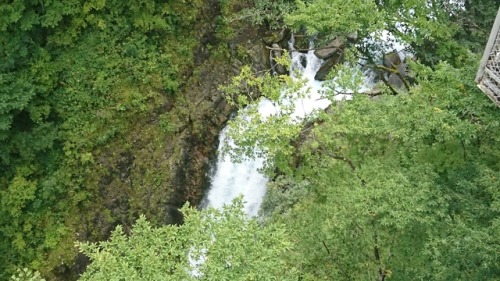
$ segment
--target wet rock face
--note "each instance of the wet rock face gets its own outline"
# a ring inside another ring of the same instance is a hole
[[[283,52],[279,45],[277,43],[273,43],[272,46],[272,52],[271,50],[272,57],[271,64],[271,68],[275,73],[280,74],[287,74],[288,72],[286,68],[282,65],[277,62],[276,59],[277,58],[281,57],[283,54]]]
[[[288,74],[288,69],[284,66],[278,63],[276,59],[280,57],[284,54],[284,50],[288,50],[288,42],[290,39],[290,30],[286,29],[281,29],[277,30],[273,29],[269,30],[264,28],[258,29],[258,35],[265,46],[266,50],[267,60],[253,60],[252,64],[254,67],[263,63],[272,73],[277,74]],[[256,57],[255,54],[250,54],[251,57]]]
[[[326,46],[315,51],[314,53],[318,58],[326,60],[327,59],[334,56],[336,54],[340,53],[345,47],[344,41],[339,38],[337,38],[332,41]]]
[[[394,87],[399,89],[403,89],[405,86],[403,79],[407,76],[407,72],[406,65],[402,63],[402,64],[397,65],[396,69],[397,73],[392,73],[388,76],[387,81],[390,85]]]
[[[178,93],[166,100],[164,105],[143,117],[138,117],[131,129],[115,139],[111,144],[94,152],[97,167],[88,181],[96,189],[78,216],[77,236],[80,241],[99,241],[107,239],[110,233],[118,224],[122,225],[125,232],[129,231],[140,214],[144,214],[153,224],[182,224],[182,217],[178,209],[188,202],[195,207],[201,202],[204,190],[209,186],[208,172],[210,167],[210,160],[217,148],[218,136],[233,109],[226,101],[224,93],[219,90],[219,86],[230,82],[232,77],[238,74],[241,66],[249,63],[257,73],[269,69],[269,53],[257,29],[246,25],[238,26],[235,30],[236,36],[229,41],[216,37],[216,18],[221,12],[217,9],[219,0],[208,0],[204,17],[200,22],[200,31],[198,35],[198,47],[194,52],[193,67],[187,70]],[[85,267],[89,260],[77,260],[80,256],[75,255],[73,264],[64,265],[54,273],[61,280],[75,280]],[[159,134],[161,123],[161,116],[169,115],[169,121],[175,122],[175,129],[168,133]],[[246,52],[247,56],[242,59],[237,52],[231,53],[231,46]],[[215,51],[217,47],[228,48],[228,55],[222,56]]]
[[[269,51],[263,41],[259,40],[260,36],[257,30],[246,25],[242,30],[237,31],[235,36],[229,44],[235,46],[247,54],[244,58],[238,57],[237,53],[224,60],[213,57],[210,58],[196,70],[198,74],[190,78],[183,92],[186,101],[183,105],[188,113],[189,125],[182,134],[181,151],[179,157],[180,164],[176,166],[171,183],[176,188],[169,203],[173,206],[182,206],[186,201],[196,206],[200,204],[205,191],[209,186],[209,172],[211,160],[215,158],[219,134],[234,109],[226,101],[225,94],[219,89],[220,85],[228,84],[233,76],[239,74],[240,68],[245,64],[250,65],[256,74],[270,69],[269,62]]]
[[[333,55],[324,62],[323,63],[320,68],[317,72],[315,76],[315,80],[322,81],[326,80],[327,77],[333,67],[341,62],[341,54],[339,53],[334,53]]]
[[[323,81],[328,77],[328,75],[333,67],[342,62],[342,55],[344,50],[346,46],[345,40],[339,37],[333,40],[328,44],[324,47],[318,48],[320,49],[315,50],[314,54],[319,58],[325,60],[316,74],[315,77],[316,80]]]
[[[282,30],[267,30],[263,31],[262,36],[262,40],[263,40],[265,44],[269,46],[273,44],[277,44],[283,41],[288,32],[284,29],[280,29]]]
[[[392,51],[392,52],[385,54],[383,60],[383,65],[387,68],[392,68],[396,67],[402,63],[401,59],[397,51]]]
[[[391,86],[397,89],[402,89],[406,86],[403,80],[407,75],[407,68],[406,63],[403,62],[398,52],[393,50],[392,52],[385,54],[383,60],[383,65],[387,70],[381,73],[382,79],[386,79],[386,82]]]

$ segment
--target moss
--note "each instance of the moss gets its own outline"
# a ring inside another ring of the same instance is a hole
[[[247,49],[256,45],[247,42],[258,35],[252,28],[232,35],[221,29],[239,26],[232,24],[217,30],[213,20],[219,15],[218,7],[210,7],[209,13],[201,16],[192,30],[186,31],[181,40],[171,40],[165,37],[153,60],[170,61],[169,71],[165,72],[156,65],[149,70],[151,57],[145,56],[139,66],[133,66],[134,78],[127,77],[127,72],[118,73],[114,83],[103,86],[98,106],[94,106],[89,98],[89,111],[75,113],[76,118],[67,123],[65,133],[71,141],[66,142],[63,175],[66,190],[60,201],[60,222],[64,222],[67,232],[59,234],[57,247],[43,250],[43,257],[35,267],[50,279],[74,280],[85,266],[85,259],[81,260],[73,245],[75,241],[95,241],[107,239],[110,231],[120,223],[126,232],[142,213],[154,224],[177,223],[182,219],[177,217],[176,208],[188,201],[195,205],[201,200],[203,189],[208,183],[206,175],[219,132],[232,109],[218,89],[218,85],[223,84],[233,75],[243,61],[252,62]],[[142,51],[137,49],[134,56],[129,56],[131,51],[128,45],[124,48],[127,59],[140,56]],[[116,61],[104,62],[111,67],[119,67],[123,62],[118,57]],[[71,73],[71,79],[78,78],[80,72]],[[238,53],[230,46],[234,43],[238,48]],[[211,43],[204,43],[205,38]]]

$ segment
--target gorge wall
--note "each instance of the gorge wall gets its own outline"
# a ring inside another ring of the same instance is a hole
[[[70,221],[76,231],[74,238],[79,241],[99,241],[107,239],[114,228],[121,224],[127,233],[140,214],[144,214],[151,221],[156,224],[182,223],[182,216],[178,210],[187,202],[194,206],[198,206],[209,183],[208,173],[218,142],[218,136],[229,116],[234,110],[226,101],[224,94],[218,89],[219,85],[225,84],[238,73],[241,66],[250,64],[256,72],[270,69],[269,52],[266,46],[284,39],[283,32],[271,32],[253,27],[249,23],[233,22],[229,24],[221,23],[222,14],[236,12],[245,7],[236,5],[221,7],[218,0],[206,0],[193,34],[198,44],[193,50],[194,54],[190,67],[186,69],[179,92],[174,96],[164,93],[166,98],[162,105],[143,117],[138,117],[128,132],[113,139],[111,143],[94,151],[95,165],[89,169],[85,182],[93,191]],[[63,280],[75,280],[84,270],[89,261],[86,257],[70,249],[62,264],[51,273],[54,279]],[[174,121],[164,125],[163,115]]]

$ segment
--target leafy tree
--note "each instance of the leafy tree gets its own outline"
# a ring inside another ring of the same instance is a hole
[[[286,223],[296,250],[286,256],[289,263],[300,272],[298,278],[305,280],[384,280],[391,278],[399,280],[429,279],[436,280],[496,280],[499,273],[498,244],[499,193],[496,175],[500,173],[498,142],[498,110],[476,87],[473,79],[478,59],[454,38],[460,25],[453,17],[459,13],[456,6],[445,9],[445,2],[434,1],[431,6],[419,1],[358,1],[356,5],[344,4],[332,5],[327,1],[305,1],[296,5],[299,11],[288,16],[286,21],[297,28],[304,26],[312,33],[340,34],[351,31],[349,26],[355,26],[367,36],[381,27],[391,30],[402,40],[411,45],[422,63],[410,63],[415,84],[408,92],[394,96],[384,95],[371,99],[365,95],[355,94],[352,101],[335,103],[324,113],[297,128],[286,111],[264,120],[249,109],[251,123],[248,135],[236,125],[235,142],[247,145],[239,152],[256,147],[261,151],[271,151],[271,171],[280,174],[272,184],[265,200],[263,214],[272,214],[267,223]],[[341,7],[346,15],[357,13],[363,21],[349,24],[353,17],[342,18],[343,12],[334,19],[315,22],[320,13]],[[246,95],[248,85],[259,85],[258,80],[247,75],[239,90]],[[265,141],[267,136],[291,131],[278,141]],[[408,34],[395,28],[395,23],[407,24]],[[273,97],[272,91],[257,87],[264,95]],[[336,95],[331,89],[325,92],[326,97]]]
[[[292,173],[285,173],[286,180],[275,184],[264,204],[266,212],[275,214],[272,220],[287,223],[297,250],[287,256],[299,270],[305,280],[350,280],[354,279],[383,280],[391,277],[400,280],[428,279],[439,280],[494,280],[499,271],[498,244],[499,194],[495,176],[500,170],[497,160],[500,152],[495,146],[500,137],[498,132],[497,109],[475,87],[472,76],[475,65],[461,70],[440,63],[435,71],[419,65],[414,66],[420,86],[412,88],[408,94],[393,96],[383,96],[376,100],[357,94],[352,101],[335,103],[329,114],[323,114],[289,163],[293,166]]]
[[[456,40],[475,52],[479,53],[483,51],[498,11],[496,7],[500,7],[500,1],[496,0],[463,0],[463,9],[456,10],[452,15],[451,19],[458,24],[460,28],[454,38]]]
[[[278,14],[274,18],[284,18],[281,27],[288,27],[295,31],[304,31],[308,34],[317,38],[320,45],[328,43],[331,39],[351,37],[354,33],[358,39],[357,46],[360,56],[366,58],[371,63],[381,61],[381,46],[391,47],[397,42],[404,42],[408,46],[406,51],[410,51],[424,62],[428,64],[434,64],[442,60],[446,60],[455,65],[461,64],[467,55],[465,47],[471,46],[477,37],[467,36],[467,44],[460,44],[460,40],[453,39],[460,38],[461,31],[466,27],[467,32],[475,34],[482,28],[484,21],[482,17],[492,16],[484,10],[489,4],[467,1],[465,5],[460,5],[459,1],[421,1],[417,0],[391,1],[357,0],[348,3],[344,1],[316,0],[314,1],[298,1],[287,9],[274,9]],[[390,32],[395,38],[388,41],[382,30]],[[257,1],[273,5],[277,5],[277,1]],[[478,15],[477,19],[467,20],[468,15]],[[260,11],[259,15],[266,15],[265,11]],[[241,14],[245,16],[245,9]],[[257,15],[254,19],[261,18]]]
[[[244,158],[265,155],[269,155],[268,160],[273,159],[277,163],[278,159],[287,158],[287,154],[290,149],[289,139],[295,138],[300,132],[300,125],[293,121],[294,104],[289,102],[299,96],[308,95],[307,90],[302,89],[304,81],[293,79],[285,74],[274,78],[271,74],[257,75],[253,74],[250,68],[246,66],[241,69],[240,74],[232,78],[232,83],[221,88],[227,95],[228,102],[240,109],[244,113],[229,121],[228,137],[234,141],[235,146],[225,146],[229,149],[223,153],[230,153],[234,160],[238,161]],[[262,102],[279,106],[279,110],[271,113],[261,113],[258,109]],[[280,90],[285,87],[290,90],[284,92]]]
[[[80,280],[122,280],[126,279],[141,280],[279,280],[291,278],[293,272],[284,267],[283,254],[292,249],[286,236],[283,225],[277,224],[262,226],[254,219],[248,219],[242,210],[243,205],[240,198],[231,205],[226,206],[221,210],[211,209],[198,211],[186,205],[182,210],[184,214],[184,224],[153,227],[142,216],[136,223],[128,237],[119,225],[113,233],[109,241],[92,244],[87,243],[79,244],[80,249],[91,258],[92,262]]]
[[[2,62],[0,68],[0,280],[7,279],[19,266],[39,270],[44,277],[51,277],[49,271],[69,261],[77,254],[73,246],[79,216],[73,215],[96,200],[89,199],[97,193],[96,175],[100,169],[94,160],[97,151],[121,134],[125,134],[138,120],[166,102],[165,92],[174,93],[178,90],[181,74],[191,62],[191,49],[196,43],[191,35],[202,3],[198,0],[164,2],[149,0],[134,2],[93,0],[45,1],[14,0],[0,3],[0,58]],[[181,40],[179,34],[188,35]]]
[[[249,7],[243,9],[234,15],[229,16],[228,20],[232,21],[237,20],[244,20],[253,24],[265,26],[272,29],[275,28],[281,28],[283,24],[284,15],[295,9],[294,8],[294,1],[286,0],[276,0],[272,1],[266,0],[253,0],[249,1]],[[237,3],[239,1],[234,1]]]
[[[186,225],[155,228],[141,219],[129,238],[117,229],[111,241],[100,244],[81,244],[82,250],[95,259],[84,278],[99,278],[109,273],[114,278],[125,272],[143,278],[165,273],[178,277],[192,278],[188,256],[192,253],[209,257],[200,267],[201,279],[284,279],[293,273],[307,279],[400,279],[475,280],[494,279],[498,274],[499,192],[497,187],[498,163],[498,112],[473,85],[474,62],[468,49],[479,51],[492,23],[498,0],[464,1],[463,9],[447,1],[301,1],[295,2],[254,0],[252,8],[244,10],[255,22],[277,27],[284,22],[295,30],[303,29],[327,39],[356,31],[360,38],[373,37],[374,44],[361,45],[360,52],[377,60],[373,47],[380,43],[380,29],[386,29],[411,46],[413,53],[431,69],[415,63],[412,67],[417,84],[405,94],[392,97],[382,95],[375,101],[359,95],[350,103],[335,103],[329,114],[312,115],[304,129],[289,116],[293,110],[285,100],[292,99],[300,85],[288,77],[256,76],[244,70],[232,86],[226,88],[235,104],[248,108],[249,119],[234,119],[235,129],[252,119],[249,131],[233,130],[232,135],[241,148],[236,154],[248,156],[265,152],[269,155],[268,170],[282,174],[273,186],[265,205],[272,218],[264,228],[252,220],[247,222],[237,210],[197,212],[186,208]],[[98,195],[96,175],[100,171],[95,162],[100,149],[118,137],[126,135],[135,122],[163,104],[178,91],[184,71],[192,64],[193,30],[202,7],[200,0],[172,1],[44,1],[14,0],[0,5],[0,170],[0,279],[7,279],[19,267],[38,269],[48,278],[52,269],[71,260],[76,255],[73,246],[79,210],[91,207]],[[282,111],[264,119],[256,110],[257,91],[282,107]],[[293,239],[287,240],[281,222],[286,222]],[[291,89],[284,98],[279,98],[283,84]],[[28,270],[19,273],[19,278],[37,276]],[[252,252],[244,252],[252,240]],[[286,241],[294,241],[294,252]],[[150,263],[134,258],[135,253]],[[156,235],[171,244],[162,244]],[[121,260],[116,253],[127,256]]]
[[[39,272],[34,272],[26,268],[21,269],[23,270],[20,269],[17,271],[15,275],[11,276],[10,280],[13,281],[47,281],[41,277]]]

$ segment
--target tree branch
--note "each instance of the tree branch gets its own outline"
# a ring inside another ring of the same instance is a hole
[[[380,257],[380,250],[378,244],[378,238],[375,227],[375,221],[373,218],[371,223],[373,229],[374,249],[373,247],[374,252],[374,256],[377,264],[378,266],[379,277],[379,281],[384,281],[386,277],[386,272],[384,268],[382,267],[382,263]]]
[[[384,77],[381,78],[381,79],[383,82],[390,90],[393,94],[393,95],[397,95],[400,93],[396,91]]]
[[[331,253],[329,249],[323,239],[322,242],[322,243],[328,254],[329,255],[331,255]]]
[[[351,169],[354,173],[355,176],[361,181],[361,185],[364,186],[366,185],[366,181],[361,177],[354,172],[356,172],[356,168],[351,160],[346,157],[337,155],[335,154],[331,154],[331,153],[327,151],[326,154],[327,155],[332,158],[346,162]]]
[[[411,90],[410,89],[410,87],[408,83],[401,73],[395,68],[389,68],[382,65],[375,65],[375,68],[378,69],[383,70],[390,73],[397,75],[402,81],[407,91]]]
[[[330,46],[317,48],[299,49],[295,49],[289,50],[282,48],[275,48],[267,46],[265,47],[268,49],[274,51],[286,51],[284,50],[291,52],[304,52],[314,50],[332,49],[338,49],[340,52],[340,48],[332,47]]]

